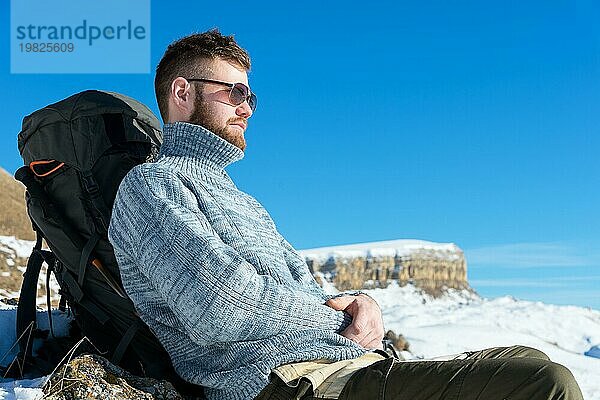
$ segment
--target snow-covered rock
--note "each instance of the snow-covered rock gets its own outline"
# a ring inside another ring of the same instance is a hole
[[[299,252],[305,259],[313,274],[321,273],[324,278],[341,290],[358,289],[380,287],[384,288],[392,281],[396,280],[402,284],[411,283],[435,295],[443,294],[446,288],[468,289],[466,260],[463,251],[453,243],[437,243],[420,240],[392,240],[303,250]]]

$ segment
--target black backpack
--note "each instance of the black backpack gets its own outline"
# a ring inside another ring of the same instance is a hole
[[[35,336],[37,282],[43,260],[48,266],[47,277],[53,272],[60,286],[61,301],[58,307],[63,310],[68,305],[80,330],[105,357],[135,374],[170,380],[180,391],[201,394],[201,387],[185,384],[175,373],[168,355],[156,337],[137,315],[132,302],[123,290],[118,267],[107,233],[112,208],[118,187],[126,173],[134,166],[154,159],[162,142],[162,134],[159,121],[147,107],[132,98],[116,93],[88,90],[47,106],[24,118],[22,129],[18,136],[18,146],[25,165],[15,172],[15,178],[26,186],[26,200],[28,213],[37,236],[37,242],[29,259],[22,286],[17,311],[17,336],[20,350],[17,359],[22,369],[34,364],[31,339]],[[50,251],[42,249],[42,238],[46,241]]]

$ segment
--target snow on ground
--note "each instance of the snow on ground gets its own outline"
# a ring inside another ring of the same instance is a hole
[[[32,249],[35,244],[35,241],[32,241],[17,239],[13,236],[4,236],[0,235],[0,250],[8,254],[12,254],[18,257],[27,258],[31,253]]]
[[[418,290],[411,286],[400,287],[393,285],[385,289],[373,289],[366,292],[378,301],[382,309],[385,327],[405,336],[410,343],[410,350],[417,358],[428,358],[499,346],[524,345],[536,348],[544,352],[554,361],[564,365],[571,370],[581,387],[586,400],[600,400],[600,360],[597,355],[597,349],[600,342],[600,311],[574,306],[559,306],[504,297],[493,299],[482,299],[466,291],[452,291],[445,297],[436,299],[420,294]]]
[[[381,306],[386,327],[404,335],[410,343],[411,358],[431,358],[497,346],[526,345],[542,350],[553,360],[566,366],[572,371],[583,391],[585,400],[600,400],[600,311],[574,306],[559,306],[504,297],[493,299],[483,299],[470,292],[452,290],[444,297],[435,299],[423,294],[411,285],[401,287],[394,284],[385,289],[366,290]],[[304,256],[326,257],[358,253],[362,255],[379,256],[422,248],[451,253],[457,249],[454,244],[443,244],[412,240],[392,241],[307,250],[301,251]],[[16,307],[0,303],[0,365],[6,365],[14,357],[15,351],[10,349],[15,340],[15,328]],[[19,381],[0,379],[0,400],[33,400],[42,396],[40,388],[45,378]],[[8,254],[8,258],[29,256],[33,242],[0,236],[0,250]],[[56,310],[52,313],[56,336],[66,334],[68,320],[65,315]],[[45,312],[38,312],[38,323],[41,329],[48,329],[48,320]],[[323,278],[327,292],[337,293],[337,289]],[[52,291],[56,292],[58,288],[53,281]],[[45,304],[45,300],[40,298],[40,305]]]
[[[0,382],[0,399],[5,400],[41,400],[43,396],[43,392],[40,388],[46,382],[46,376],[41,378],[12,381]]]
[[[31,254],[33,248],[36,242],[18,239],[13,236],[0,236],[0,252],[4,253],[6,260],[6,264],[10,267],[14,267],[22,274],[25,272],[27,259]],[[51,300],[55,301],[61,297],[58,294],[60,287],[54,276],[55,275],[51,275],[50,280],[50,288]],[[19,298],[18,287],[9,288],[5,287],[0,287],[0,297],[9,298]],[[38,289],[45,289],[46,275],[47,271],[45,262],[41,269],[38,281]],[[39,306],[46,307],[46,296],[37,297],[36,304]],[[15,272],[3,271],[0,276],[7,277],[14,275]],[[24,265],[16,264],[15,260],[17,256]]]
[[[14,358],[19,349],[14,345],[16,341],[15,323],[16,321],[16,306],[8,305],[0,302],[0,365],[7,366]],[[30,379],[16,381],[7,379],[0,378],[0,400],[32,400],[41,398],[42,393],[40,388],[44,383],[46,378]],[[69,319],[66,314],[57,310],[52,311],[53,331],[57,337],[64,336],[68,334]],[[49,330],[48,314],[44,311],[38,311],[37,316],[38,329]],[[40,341],[34,339],[33,352],[35,353],[39,347]]]
[[[382,309],[386,328],[402,334],[410,341],[410,349],[414,358],[429,358],[498,346],[523,345],[534,347],[543,351],[554,361],[567,366],[573,373],[581,387],[586,400],[600,400],[600,360],[597,349],[600,344],[600,311],[572,306],[557,306],[505,297],[493,299],[483,299],[467,291],[450,291],[447,296],[437,299],[422,294],[412,286],[392,285],[385,289],[375,289],[365,291],[379,302]],[[32,400],[42,392],[36,388],[42,385],[43,379],[23,381],[0,380],[0,400]],[[0,351],[3,355],[15,340],[14,329],[15,308],[0,303]],[[66,319],[55,311],[54,318],[57,334],[66,332]],[[46,313],[40,312],[37,318],[43,330],[48,328]]]

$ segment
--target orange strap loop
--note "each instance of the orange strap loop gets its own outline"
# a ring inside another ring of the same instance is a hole
[[[63,166],[64,166],[64,162],[61,162],[55,167],[46,172],[42,173],[38,173],[35,168],[38,166],[42,165],[43,166],[47,166],[48,164],[57,163],[57,161],[55,160],[41,160],[39,161],[34,161],[29,164],[29,167],[34,174],[38,177],[44,177],[49,175],[53,173],[59,169]]]

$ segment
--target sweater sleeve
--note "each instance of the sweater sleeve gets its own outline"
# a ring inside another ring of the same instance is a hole
[[[140,169],[134,169],[127,175],[119,190],[109,231],[118,259],[129,253],[135,260],[134,264],[179,320],[192,340],[203,346],[218,342],[258,340],[292,330],[319,329],[340,332],[349,324],[349,316],[324,305],[311,294],[280,284],[269,275],[262,275],[233,248],[222,241],[198,206],[196,198],[175,176],[144,176]],[[136,230],[123,235],[121,229]]]
[[[313,275],[310,271],[306,262],[302,257],[282,235],[278,233],[281,244],[284,250],[284,256],[292,275],[297,282],[306,290],[312,293],[324,302],[333,296],[332,295],[328,295],[316,281]]]

